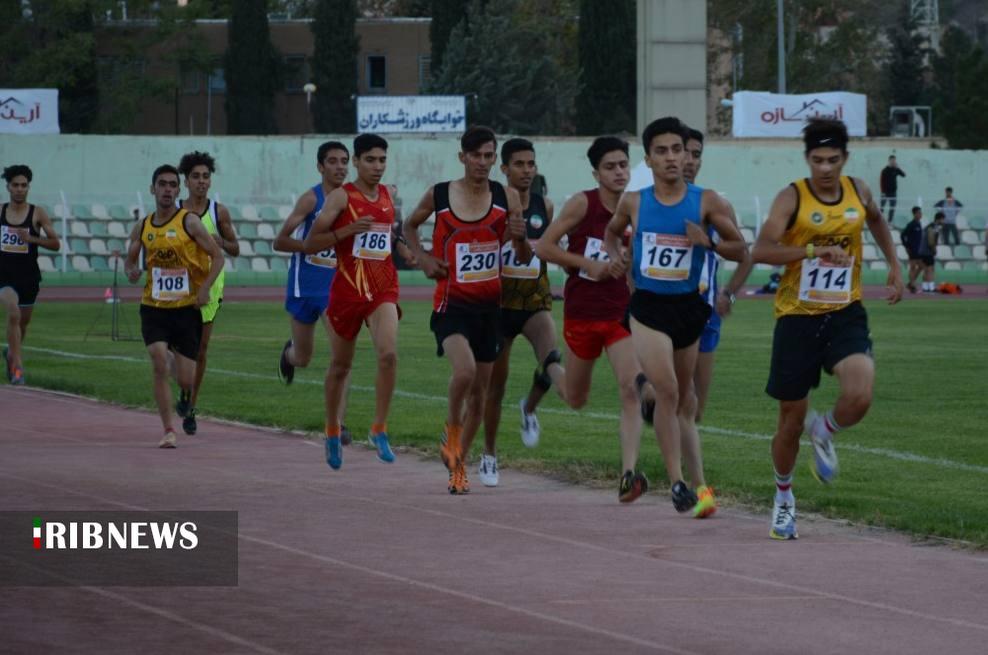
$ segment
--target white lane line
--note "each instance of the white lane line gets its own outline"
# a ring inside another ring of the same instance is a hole
[[[942,458],[935,458],[898,450],[861,446],[856,444],[840,443],[841,450],[948,469],[988,475],[988,467]],[[116,361],[143,364],[148,364],[148,359],[114,355],[92,355],[39,347],[25,346],[25,349],[72,359]],[[582,417],[618,422],[619,415],[614,413],[560,409],[549,407],[540,407],[538,413],[563,415],[571,418]],[[701,432],[719,436],[732,437],[760,441],[770,441],[773,437],[768,435],[699,424],[698,428]],[[209,368],[210,373],[242,378],[269,381],[275,381],[277,376],[214,368]],[[394,396],[443,404],[449,401],[445,396],[438,396],[407,391],[395,388]],[[374,392],[375,388],[357,385],[351,385],[352,389],[365,392]],[[322,386],[324,382],[313,380],[299,380],[295,383]]]

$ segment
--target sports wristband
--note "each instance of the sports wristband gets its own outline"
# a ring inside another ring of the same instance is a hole
[[[806,259],[813,259],[815,255],[815,248],[813,243],[806,243]]]

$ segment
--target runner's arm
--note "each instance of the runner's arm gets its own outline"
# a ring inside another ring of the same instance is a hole
[[[748,249],[737,226],[733,208],[728,202],[715,191],[709,189],[704,191],[701,201],[701,210],[704,222],[714,227],[721,241],[715,245],[704,230],[700,230],[701,245],[711,250],[723,258],[738,262],[742,262],[748,255]]]
[[[536,255],[541,259],[571,269],[583,269],[592,277],[600,277],[591,272],[603,273],[608,266],[608,262],[595,262],[584,257],[564,250],[559,246],[559,242],[563,236],[569,233],[581,224],[586,215],[587,203],[586,194],[578,193],[572,196],[564,205],[558,218],[550,223],[536,246]]]
[[[435,212],[433,191],[434,187],[430,186],[425,193],[409,217],[403,223],[403,234],[410,250],[417,260],[419,268],[430,278],[438,278],[445,277],[448,273],[448,264],[444,261],[433,256],[422,247],[417,229]]]
[[[533,253],[531,245],[526,237],[526,227],[519,195],[515,189],[507,188],[506,192],[508,203],[508,224],[505,233],[505,240],[512,239],[516,259],[522,263],[527,264],[531,261]]]
[[[889,270],[887,281],[889,292],[888,300],[890,305],[900,301],[904,290],[904,285],[892,235],[887,222],[876,205],[872,193],[862,179],[851,178],[866,209],[866,220],[868,228],[872,234],[877,245],[885,257]]]
[[[292,211],[285,221],[273,244],[273,250],[281,252],[303,252],[303,244],[301,240],[296,239],[292,236],[297,228],[302,224],[308,214],[314,210],[316,201],[314,192],[310,189],[303,194],[296,202]]]
[[[141,275],[141,270],[138,264],[138,260],[142,248],[141,237],[144,221],[139,219],[132,229],[129,239],[129,243],[126,258],[124,264],[125,275],[131,283],[137,282]]]
[[[327,250],[352,235],[368,231],[374,219],[368,217],[361,217],[337,230],[332,228],[339,216],[349,207],[348,195],[344,189],[338,188],[328,196],[324,205],[315,220],[303,244],[303,251],[307,254],[313,254]]]
[[[56,252],[60,250],[60,240],[56,231],[45,209],[39,206],[35,206],[35,217],[36,225],[44,235],[36,237],[28,235],[23,239],[27,243],[33,243],[39,246]]]
[[[210,260],[210,267],[208,275],[199,290],[200,296],[199,305],[209,304],[209,292],[225,265],[225,258],[222,250],[203,225],[200,217],[190,212],[183,218],[183,225],[186,231],[209,256]],[[204,300],[200,295],[206,294]]]
[[[624,261],[628,253],[624,252],[622,241],[628,228],[632,223],[632,216],[637,213],[637,203],[640,199],[640,193],[624,193],[620,197],[614,213],[605,230],[603,241],[604,250],[612,261]]]
[[[215,238],[223,251],[232,257],[237,257],[240,253],[240,249],[239,242],[232,221],[230,213],[226,206],[217,203],[217,229],[218,233]]]

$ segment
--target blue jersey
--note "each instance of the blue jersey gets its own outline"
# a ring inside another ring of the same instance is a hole
[[[292,253],[288,274],[287,296],[296,298],[305,297],[327,298],[336,268],[336,256],[334,248],[311,255],[298,252]],[[325,201],[325,196],[320,183],[311,188],[316,198],[315,208],[305,218],[292,235],[295,240],[303,241],[308,234]]]
[[[698,288],[699,293],[708,304],[715,308],[715,302],[718,290],[717,285],[717,277],[719,266],[719,257],[711,250],[707,250],[705,256],[701,270]],[[708,235],[711,239],[712,243],[716,244],[719,240],[719,236],[712,226],[708,230]]]
[[[680,202],[672,206],[661,205],[655,198],[653,185],[641,190],[637,229],[634,238],[634,267],[633,272],[636,288],[662,295],[676,295],[698,291],[701,271],[707,249],[692,244],[686,233],[686,221],[700,224],[702,188],[688,184],[686,194]]]

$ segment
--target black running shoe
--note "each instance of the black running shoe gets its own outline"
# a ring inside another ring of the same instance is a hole
[[[655,408],[655,399],[648,400],[643,397],[643,392],[644,386],[647,382],[647,378],[643,373],[639,373],[636,377],[635,382],[640,401],[640,410],[642,417],[646,424],[652,425]]]
[[[188,415],[191,408],[190,405],[190,397],[183,392],[182,392],[176,405],[175,409],[178,416],[184,418]]]
[[[285,384],[289,385],[293,382],[295,367],[288,361],[287,354],[288,349],[292,344],[292,340],[287,340],[281,353],[278,372],[279,372],[279,377]]]
[[[674,484],[671,491],[672,501],[677,512],[684,513],[692,509],[698,501],[696,494],[691,490],[687,486],[681,479]]]
[[[631,503],[647,491],[648,487],[648,482],[646,477],[642,473],[629,471],[625,472],[622,478],[619,489],[619,501],[623,503]]]
[[[343,445],[350,445],[352,442],[352,435],[348,428],[344,425],[341,425],[341,433],[340,431],[341,443]]]
[[[185,417],[182,424],[183,430],[187,435],[195,435],[197,431],[196,411],[195,408],[191,408]]]

